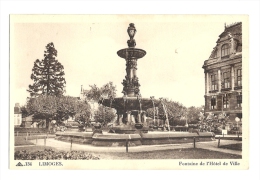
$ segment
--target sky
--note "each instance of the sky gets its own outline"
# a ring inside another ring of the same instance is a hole
[[[43,59],[45,47],[48,43],[53,42],[58,52],[57,59],[64,67],[66,83],[66,95],[79,97],[81,86],[82,84],[85,89],[89,89],[89,85],[95,84],[100,87],[111,80],[117,87],[117,96],[121,97],[123,87],[121,83],[126,75],[125,68],[125,60],[121,58],[117,55],[117,51],[127,47],[127,41],[129,37],[126,31],[130,23],[134,23],[137,30],[135,37],[136,43],[136,48],[140,48],[146,51],[147,55],[138,60],[137,75],[141,84],[140,89],[143,98],[153,96],[157,98],[163,97],[180,103],[188,107],[204,105],[205,82],[204,77],[204,71],[202,68],[204,61],[208,59],[215,45],[219,35],[224,31],[224,24],[230,24],[236,22],[241,21],[241,16],[215,16],[195,15],[191,16],[177,15],[65,15],[61,16],[57,15],[11,15],[10,42],[10,66],[12,97],[14,101],[22,105],[26,103],[28,85],[34,83],[30,78],[32,71],[33,64],[36,59]]]

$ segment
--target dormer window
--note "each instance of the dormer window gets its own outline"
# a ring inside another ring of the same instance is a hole
[[[225,57],[229,55],[230,53],[230,48],[229,44],[224,44],[221,49],[221,57]]]

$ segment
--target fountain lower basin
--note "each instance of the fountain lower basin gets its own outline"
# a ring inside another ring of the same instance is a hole
[[[93,134],[92,132],[57,132],[55,139],[60,141],[71,142],[72,138],[73,143],[80,144],[91,144],[94,146],[107,146],[111,147],[120,146],[126,146],[126,140],[128,140],[130,146],[152,145],[173,144],[190,143],[194,141],[194,137],[198,141],[202,142],[203,141],[215,141],[215,134],[211,132],[200,132],[199,134],[195,133],[183,132],[173,132],[169,131],[157,132],[153,132],[143,133],[139,130],[134,134],[129,134],[103,133],[97,133]]]

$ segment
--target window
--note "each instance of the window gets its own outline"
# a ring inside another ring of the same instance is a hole
[[[224,84],[224,88],[230,88],[230,72],[224,72],[223,75]]]
[[[242,69],[238,69],[237,72],[237,86],[242,86]]]
[[[237,98],[237,107],[242,107],[242,92],[240,93],[238,93]]]
[[[221,49],[221,57],[224,57],[229,55],[230,53],[230,49],[229,44],[224,44]]]
[[[212,96],[211,99],[211,109],[216,109],[216,96]]]
[[[213,74],[212,76],[211,74],[211,90],[217,90],[217,74]]]
[[[224,94],[223,99],[223,108],[229,108],[229,101],[228,94]]]

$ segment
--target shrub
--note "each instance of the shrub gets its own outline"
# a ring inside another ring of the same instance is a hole
[[[70,121],[72,122],[65,123],[63,124],[67,127],[70,127],[77,126],[77,127],[81,125],[79,123],[75,121]]]
[[[182,120],[175,120],[173,121],[172,122],[172,126],[184,126],[186,123],[186,121]]]
[[[176,126],[174,127],[175,131],[187,131],[188,129],[188,127],[184,126]]]

